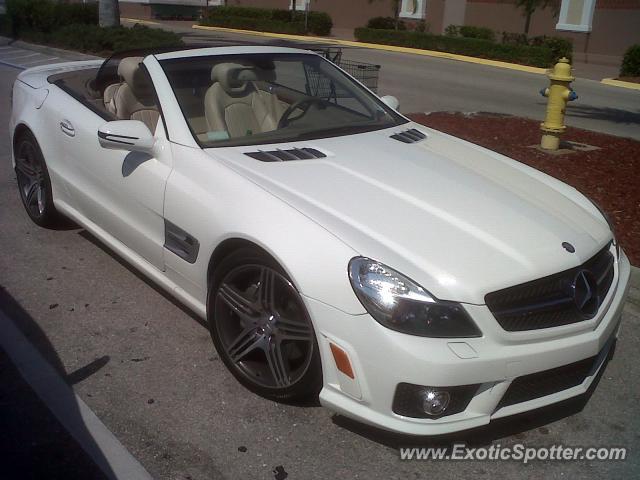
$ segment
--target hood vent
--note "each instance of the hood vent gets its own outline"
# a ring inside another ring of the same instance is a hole
[[[327,155],[313,148],[302,148],[300,149],[297,148],[293,149],[281,150],[250,152],[245,153],[245,155],[264,162],[276,162],[296,160],[303,160],[325,158]]]
[[[405,131],[397,133],[389,137],[391,138],[407,144],[415,143],[425,139],[427,135],[415,129],[410,129]]]

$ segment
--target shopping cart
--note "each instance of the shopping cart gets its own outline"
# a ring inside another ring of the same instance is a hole
[[[379,75],[382,66],[359,61],[343,59],[343,52],[341,48],[336,48],[331,47],[323,49],[313,50],[338,66],[361,83],[374,92],[377,92]],[[326,98],[340,98],[339,88],[337,88],[323,76],[313,69],[307,69],[307,81],[311,91],[314,95]]]

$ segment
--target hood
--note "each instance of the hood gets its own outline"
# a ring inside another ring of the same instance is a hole
[[[384,263],[416,281],[439,299],[482,304],[486,293],[578,266],[592,256],[611,239],[610,230],[595,208],[575,190],[529,167],[478,146],[415,124],[408,124],[391,129],[349,136],[279,145],[209,149],[209,153],[330,231],[360,254]],[[327,158],[278,162],[262,162],[244,154],[261,150],[288,149],[310,147],[325,153]],[[426,140],[406,145],[389,137],[408,128],[417,128],[427,135]],[[575,248],[575,253],[569,253],[561,245],[569,241]]]

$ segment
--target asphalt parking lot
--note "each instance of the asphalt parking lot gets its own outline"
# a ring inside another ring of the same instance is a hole
[[[9,91],[18,69],[0,65],[0,285],[4,311],[11,303],[23,312],[16,323],[82,399],[153,476],[160,479],[256,479],[375,478],[394,479],[491,477],[522,478],[635,478],[640,471],[640,426],[637,352],[640,346],[640,307],[630,303],[624,311],[621,337],[614,357],[589,400],[584,398],[452,437],[436,439],[410,438],[392,435],[353,423],[316,405],[284,405],[267,401],[248,392],[226,371],[213,349],[207,329],[197,318],[129,268],[84,230],[72,227],[55,231],[41,229],[30,223],[19,202],[14,175],[10,167],[8,131]],[[474,461],[446,462],[399,461],[398,446],[447,445],[459,441],[479,446],[524,444],[534,448],[559,444],[567,446],[623,446],[629,449],[626,461],[533,462],[525,466],[517,462]],[[5,478],[2,468],[10,458],[0,461],[0,478]]]

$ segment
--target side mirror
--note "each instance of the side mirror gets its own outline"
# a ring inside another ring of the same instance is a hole
[[[394,96],[386,95],[388,96],[385,96],[381,97],[382,102],[389,107],[394,110],[397,110],[399,107],[399,100]]]
[[[154,137],[148,128],[143,122],[136,120],[120,120],[108,122],[101,126],[98,130],[98,137],[101,147],[109,149],[141,152],[151,154],[155,141]]]

